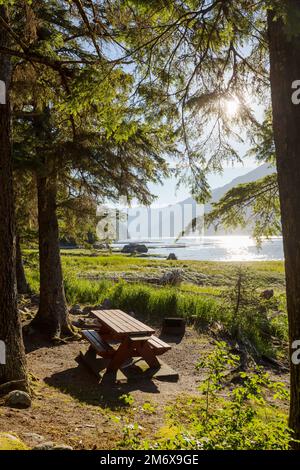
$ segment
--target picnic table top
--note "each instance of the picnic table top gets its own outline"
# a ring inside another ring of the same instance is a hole
[[[140,335],[151,336],[155,331],[155,330],[129,315],[121,310],[93,310],[92,312],[99,322],[111,330],[115,333],[121,335]]]

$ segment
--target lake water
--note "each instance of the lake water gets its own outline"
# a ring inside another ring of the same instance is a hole
[[[164,239],[160,241],[146,242],[148,249],[148,254],[166,256],[170,253],[175,253],[179,260],[198,260],[221,261],[256,261],[279,260],[283,260],[283,246],[281,237],[274,237],[262,242],[261,248],[257,247],[255,240],[247,236],[208,236],[197,240],[181,239],[178,245],[171,240]]]

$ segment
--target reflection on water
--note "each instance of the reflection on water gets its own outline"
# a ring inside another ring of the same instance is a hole
[[[211,236],[204,237],[200,240],[181,239],[179,248],[169,240],[160,241],[159,243],[146,243],[149,249],[149,254],[168,256],[169,253],[175,253],[179,260],[201,260],[224,261],[255,261],[278,260],[283,260],[283,246],[281,237],[274,237],[267,240],[263,240],[261,247],[258,248],[255,240],[247,236]]]

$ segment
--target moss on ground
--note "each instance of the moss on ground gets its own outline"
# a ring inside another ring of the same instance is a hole
[[[28,448],[25,443],[22,442],[16,435],[12,434],[4,433],[0,433],[0,450],[28,450]]]

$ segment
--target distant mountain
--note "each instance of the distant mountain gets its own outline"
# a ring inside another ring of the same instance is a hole
[[[271,165],[266,163],[251,171],[239,177],[235,178],[229,183],[221,187],[217,188],[212,191],[212,197],[210,203],[205,205],[205,213],[210,212],[212,207],[211,203],[216,202],[220,199],[231,189],[236,186],[258,180],[276,171],[275,167]],[[243,230],[239,229],[229,233],[236,234],[247,234],[247,235],[251,233],[251,229],[250,227]],[[210,229],[206,229],[206,235],[212,235],[216,233],[213,227],[208,228]],[[221,235],[228,232],[226,232],[222,229],[218,229],[217,235]]]
[[[271,165],[266,163],[251,171],[239,177],[235,178],[229,183],[221,187],[217,188],[212,191],[212,201],[215,202],[219,200],[227,191],[236,186],[240,184],[244,184],[253,181],[255,181],[275,172],[275,167]]]
[[[120,227],[122,226],[120,235],[120,239],[128,239],[124,234],[130,234],[130,240],[143,240],[172,237],[176,238],[182,230],[187,227],[191,220],[197,216],[201,216],[201,210],[194,199],[190,197],[174,205],[170,205],[159,208],[153,208],[137,207],[128,210],[128,225],[121,223]],[[254,170],[234,179],[229,183],[213,190],[211,200],[204,207],[204,213],[210,212],[213,202],[217,202],[222,196],[232,188],[240,184],[243,184],[260,179],[275,172],[275,168],[268,164],[263,164]],[[205,229],[205,235],[221,235],[230,233],[221,229],[216,232],[212,226],[208,229]],[[230,231],[231,234],[244,234],[246,235],[251,233],[251,227],[247,228],[249,229]]]
[[[251,171],[239,177],[235,178],[229,183],[221,187],[216,188],[212,191],[212,195],[211,202],[215,202],[219,200],[224,194],[234,187],[240,184],[244,184],[253,181],[255,181],[275,172],[275,167],[268,164],[264,164]],[[186,199],[181,203],[188,203],[193,201],[192,197]],[[207,208],[210,208],[210,204],[207,204]]]

